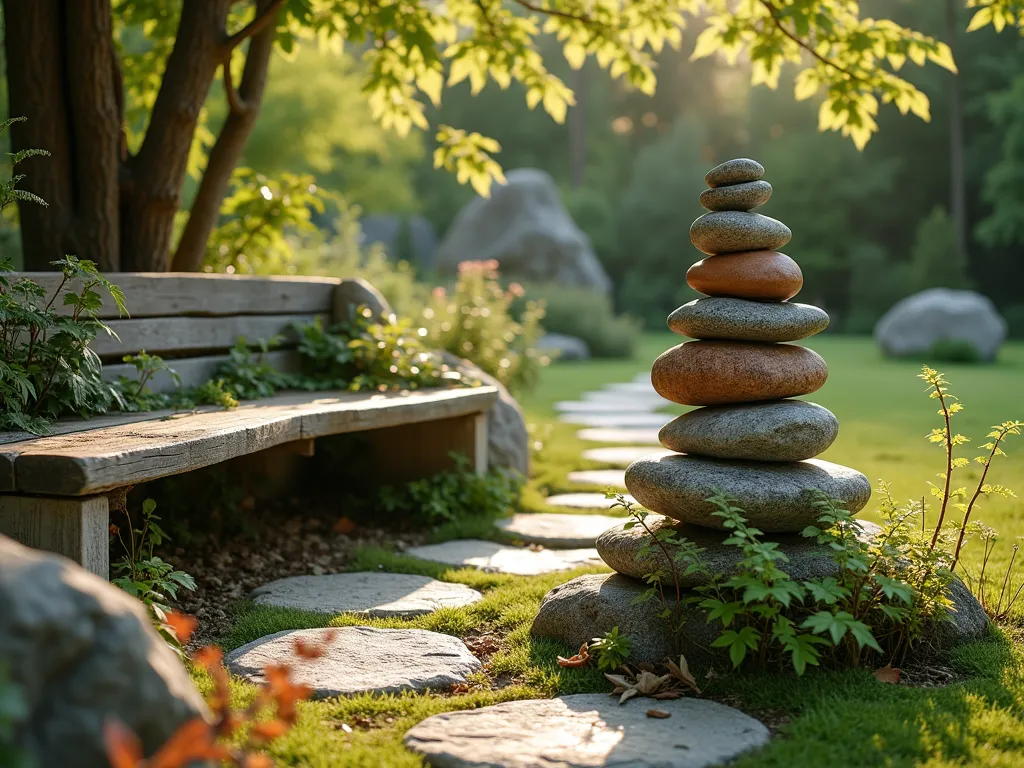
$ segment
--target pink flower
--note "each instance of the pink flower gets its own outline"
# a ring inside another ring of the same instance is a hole
[[[509,293],[517,297],[521,297],[525,295],[525,291],[521,284],[514,282],[508,286]]]

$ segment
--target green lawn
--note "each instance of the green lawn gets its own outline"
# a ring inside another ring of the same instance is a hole
[[[1024,766],[1024,649],[1013,626],[989,640],[961,647],[946,663],[959,682],[939,688],[882,685],[866,671],[810,672],[802,678],[729,673],[724,669],[706,685],[706,694],[783,726],[770,745],[737,763],[741,768],[843,766]],[[452,569],[377,549],[360,551],[351,569],[413,572],[467,584],[485,593],[482,603],[413,620],[360,621],[376,625],[421,627],[470,639],[486,634],[498,640],[498,648],[467,691],[441,695],[363,696],[303,704],[300,725],[270,750],[280,764],[319,766],[420,766],[422,762],[401,747],[401,737],[410,726],[431,714],[515,699],[608,689],[593,669],[560,669],[554,657],[571,649],[529,638],[529,625],[546,590],[585,571],[529,578],[484,574],[468,569]],[[830,382],[812,399],[832,409],[842,422],[841,436],[826,456],[892,482],[898,497],[920,496],[938,468],[943,454],[923,439],[934,423],[934,406],[915,377],[919,364],[881,361],[868,340],[827,337],[810,344],[830,362]],[[524,506],[542,510],[544,494],[572,489],[565,479],[566,472],[584,465],[577,458],[584,445],[574,437],[575,428],[561,424],[545,432],[555,402],[614,381],[627,381],[677,339],[669,334],[645,336],[637,360],[556,365],[543,373],[538,389],[522,401],[541,444]],[[1024,345],[1007,346],[999,363],[991,366],[942,366],[967,409],[957,418],[961,432],[980,439],[992,423],[1024,415],[1018,392],[1024,377]],[[245,606],[240,606],[234,630],[223,642],[228,649],[281,629],[361,622],[349,616],[330,617]],[[1022,503],[1014,499],[985,506],[980,517],[1010,538],[1024,533]],[[1024,443],[1009,446],[1010,457],[995,469],[995,480],[1013,486],[1024,468]],[[240,684],[234,688],[239,703],[251,697],[253,688]]]

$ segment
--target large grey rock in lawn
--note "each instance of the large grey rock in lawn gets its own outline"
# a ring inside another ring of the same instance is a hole
[[[720,529],[721,519],[713,516],[714,507],[706,500],[718,490],[723,491],[740,508],[751,525],[768,532],[799,532],[818,518],[813,491],[821,491],[853,514],[865,506],[871,495],[871,485],[865,476],[854,469],[816,459],[798,462],[763,462],[720,460],[687,455],[675,455],[658,459],[640,459],[626,470],[625,482],[631,494],[647,509],[686,522]]]
[[[492,468],[500,468],[512,470],[527,478],[529,472],[529,438],[524,415],[518,403],[501,383],[471,362],[460,358],[448,352],[443,352],[442,357],[445,364],[457,371],[498,389],[499,399],[488,412],[488,465]]]
[[[316,576],[306,575],[283,578],[256,588],[250,595],[256,605],[280,607],[327,614],[356,613],[374,617],[410,617],[428,614],[445,607],[460,607],[474,603],[483,598],[480,593],[462,584],[440,581],[417,575],[376,572],[360,572]]]
[[[461,262],[497,260],[502,277],[540,282],[551,282],[588,288],[607,293],[611,290],[611,281],[595,255],[587,236],[576,226],[562,202],[557,187],[548,173],[536,169],[518,169],[506,173],[507,183],[493,185],[490,198],[478,197],[469,202],[459,213],[437,250],[437,267],[443,272],[454,273]]]
[[[537,575],[587,566],[598,566],[602,564],[595,549],[545,550],[536,551],[519,547],[513,547],[477,539],[464,539],[410,548],[406,554],[427,560],[458,566],[474,567],[489,572],[523,575]]]
[[[520,513],[496,522],[497,527],[507,533],[527,543],[538,544],[552,548],[586,548],[593,547],[596,539],[611,526],[621,526],[625,519],[601,515],[542,513]]]
[[[981,604],[959,578],[955,578],[951,584],[948,594],[953,604],[948,619],[938,624],[929,639],[934,648],[940,652],[965,642],[980,640],[986,637],[991,627],[991,623]]]
[[[259,639],[230,652],[224,659],[230,672],[258,685],[266,683],[264,669],[269,665],[289,665],[292,669],[292,681],[310,686],[318,698],[361,693],[395,693],[406,690],[442,690],[465,681],[467,676],[481,669],[481,664],[460,639],[453,636],[417,629],[381,629],[366,627],[345,627],[336,629],[285,630]],[[296,653],[296,640],[308,645],[324,645],[324,655],[310,661]],[[334,640],[324,642],[331,632]]]
[[[14,745],[42,767],[109,768],[103,744],[103,724],[109,718],[118,718],[140,737],[145,754],[152,754],[185,722],[208,712],[182,664],[153,629],[144,604],[69,560],[33,550],[0,535],[0,663],[7,665],[11,682],[20,689],[28,707],[28,718],[13,725]]]
[[[579,694],[550,699],[507,702],[482,708],[434,715],[410,729],[404,739],[406,747],[425,756],[428,763],[436,768],[633,768],[703,768],[724,763],[745,752],[769,742],[769,730],[758,721],[733,708],[706,699],[688,698],[667,701],[635,700],[620,706],[616,698],[601,694]],[[671,715],[666,719],[648,718],[646,712],[652,706]]]
[[[566,334],[552,333],[546,333],[534,344],[537,351],[547,355],[557,361],[581,361],[590,359],[591,353],[588,345],[583,339]]]
[[[819,405],[799,400],[783,400],[767,402],[698,408],[676,418],[661,429],[660,438],[664,446],[677,452],[724,459],[742,459],[764,461],[799,461],[811,458],[825,451],[839,435],[839,421],[829,410]]]
[[[640,525],[624,530],[624,519],[597,537],[595,547],[606,564],[620,574],[640,579],[657,572],[671,582],[671,572],[660,549]],[[743,557],[742,549],[722,543],[729,534],[724,531],[683,523],[658,515],[648,515],[645,522],[655,534],[667,527],[702,548],[699,559],[713,575],[729,575],[738,571],[738,565]],[[780,568],[797,581],[835,576],[840,570],[830,550],[812,539],[796,534],[773,534],[764,538],[778,544],[778,550],[789,558],[788,562],[780,564]],[[669,543],[664,545],[676,564],[681,586],[688,587],[700,586],[708,581],[703,572],[684,573],[690,561],[684,558],[676,560],[679,546]],[[874,523],[862,521],[865,540],[876,534],[881,529]]]
[[[927,356],[938,341],[960,341],[968,343],[975,348],[981,360],[990,361],[994,359],[1006,335],[1007,329],[1006,323],[988,298],[975,292],[942,288],[936,288],[920,292],[898,302],[879,320],[874,331],[875,340],[886,355],[895,357],[912,356]]]

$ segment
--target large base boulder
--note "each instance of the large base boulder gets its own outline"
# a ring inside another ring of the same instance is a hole
[[[550,175],[543,171],[534,169],[517,169],[506,174],[506,183],[493,186],[490,198],[476,197],[461,210],[438,248],[436,262],[442,272],[454,273],[462,261],[497,261],[503,277],[539,282],[550,282],[587,288],[607,293],[611,290],[611,281],[598,260],[586,235],[577,227],[560,199],[557,187]]]
[[[981,361],[990,361],[994,359],[1007,333],[1006,323],[988,298],[975,292],[942,288],[936,288],[923,291],[906,298],[894,305],[879,321],[874,330],[875,339],[885,355],[896,357],[928,355],[939,342],[964,342],[973,347]]]
[[[33,550],[0,535],[0,662],[6,663],[11,681],[20,689],[28,707],[28,718],[14,726],[15,746],[41,766],[65,766],[77,768],[109,768],[103,745],[103,726],[109,718],[117,718],[138,735],[147,756],[167,741],[182,723],[206,713],[206,707],[181,663],[154,630],[143,604],[69,560]]]

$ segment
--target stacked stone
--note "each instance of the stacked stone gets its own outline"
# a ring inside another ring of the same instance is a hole
[[[788,301],[802,288],[803,276],[797,263],[779,250],[793,235],[784,223],[751,211],[767,201],[773,191],[760,164],[750,159],[735,159],[717,166],[704,177],[709,188],[700,195],[700,203],[710,211],[697,219],[690,228],[691,241],[706,257],[689,268],[686,282],[705,296],[676,309],[667,319],[672,331],[692,339],[664,352],[652,366],[652,382],[659,395],[682,405],[701,406],[667,424],[660,432],[661,443],[676,455],[639,459],[626,470],[626,484],[631,494],[648,509],[679,521],[707,527],[722,527],[706,499],[718,488],[733,498],[754,526],[766,532],[798,532],[817,519],[813,491],[823,491],[854,514],[868,502],[871,490],[869,480],[857,470],[813,458],[828,448],[838,434],[838,419],[822,406],[790,398],[812,393],[824,384],[828,371],[824,360],[812,350],[789,343],[822,332],[830,319],[820,308]]]

